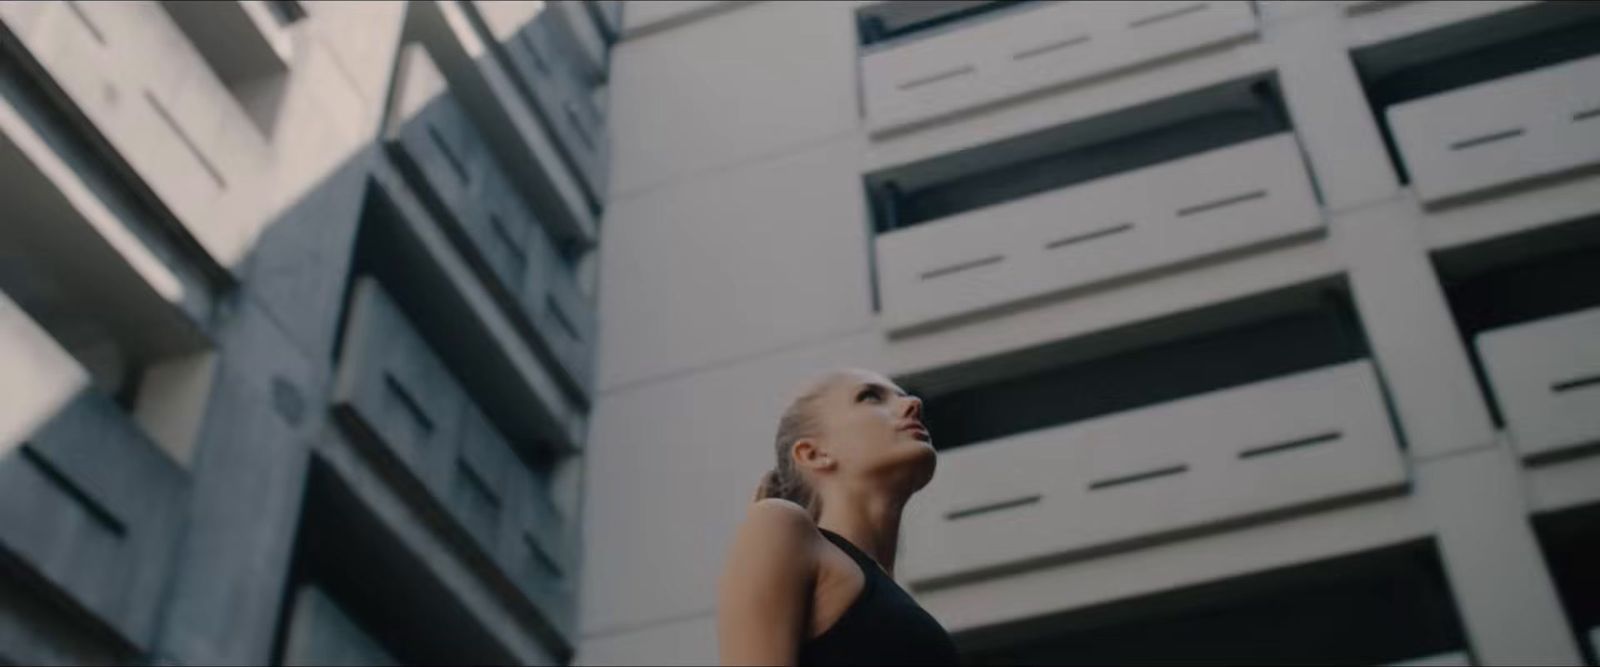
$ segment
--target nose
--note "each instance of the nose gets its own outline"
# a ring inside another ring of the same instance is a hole
[[[907,396],[905,407],[902,413],[902,418],[916,418],[920,420],[922,415],[922,407],[923,403],[921,399],[914,396]]]

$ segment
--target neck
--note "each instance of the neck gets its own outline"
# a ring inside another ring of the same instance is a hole
[[[906,497],[885,489],[861,489],[837,488],[822,494],[822,512],[818,519],[818,525],[842,536],[875,560],[892,578],[894,569],[901,517]]]

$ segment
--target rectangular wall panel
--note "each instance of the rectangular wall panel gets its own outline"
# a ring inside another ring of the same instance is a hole
[[[1311,504],[1399,488],[1406,483],[1407,474],[1371,362],[1361,360],[942,452],[934,481],[908,506],[905,570],[912,582],[928,582],[1042,559],[1066,557],[1116,545],[1127,545]]]
[[[1420,200],[1433,204],[1525,181],[1554,176],[1600,162],[1600,56],[1593,56],[1398,104],[1387,109],[1388,123]]]
[[[1525,456],[1540,456],[1600,442],[1600,309],[1591,309],[1484,332],[1477,337],[1476,346],[1493,392],[1518,450]]]
[[[883,234],[876,239],[879,284],[885,323],[891,330],[903,330],[1244,247],[1320,230],[1324,223],[1294,136],[1286,132],[1150,167],[1031,196]]]

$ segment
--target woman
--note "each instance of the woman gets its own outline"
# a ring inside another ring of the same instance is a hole
[[[780,420],[776,441],[777,466],[765,476],[745,519],[736,532],[720,584],[718,630],[722,662],[732,664],[956,664],[959,657],[946,631],[892,580],[902,509],[910,496],[929,482],[935,470],[935,454],[929,433],[920,421],[922,403],[879,374],[851,369],[828,374],[794,401]]]

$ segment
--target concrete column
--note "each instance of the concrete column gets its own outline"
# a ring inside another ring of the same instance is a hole
[[[1582,659],[1530,523],[1520,476],[1520,463],[1503,439],[1493,446],[1416,463],[1415,492],[1435,526],[1438,545],[1447,577],[1477,662],[1484,665],[1581,665]]]
[[[1347,264],[1353,297],[1403,433],[1414,469],[1414,492],[1434,529],[1444,568],[1474,654],[1480,664],[1580,665],[1579,654],[1529,521],[1517,461],[1505,442],[1497,438],[1485,401],[1470,368],[1470,362],[1418,228],[1415,205],[1406,195],[1334,215],[1330,222],[1332,239]]]
[[[1400,188],[1398,176],[1386,152],[1378,126],[1345,45],[1341,10],[1331,5],[1296,13],[1278,20],[1268,20],[1263,24],[1264,41],[1278,63],[1278,73],[1285,103],[1314,174],[1325,207],[1333,211],[1393,196]]]

